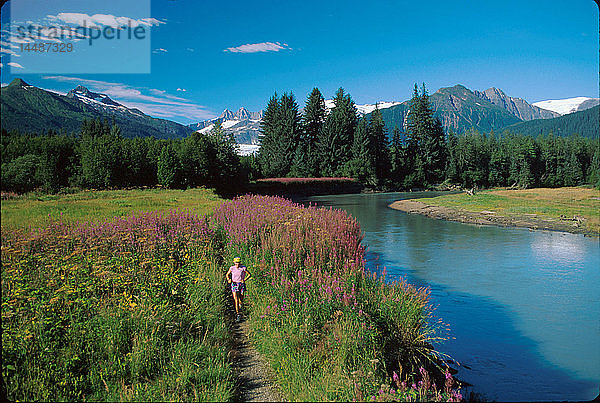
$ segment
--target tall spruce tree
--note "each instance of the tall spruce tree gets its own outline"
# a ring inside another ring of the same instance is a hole
[[[369,129],[372,147],[371,148],[371,156],[376,178],[377,185],[380,186],[389,179],[390,167],[389,143],[385,128],[385,124],[381,112],[377,104],[375,110],[371,113]]]
[[[310,94],[307,99],[301,124],[301,134],[294,160],[292,171],[292,176],[313,177],[319,174],[318,140],[325,121],[326,109],[324,99],[319,89],[315,87]]]
[[[339,88],[333,100],[335,105],[330,112],[325,121],[319,140],[319,154],[321,161],[321,176],[334,176],[342,173],[344,164],[352,158],[351,150],[357,121],[357,117],[356,108],[350,95],[345,93],[343,88]]]
[[[427,120],[426,111],[422,110],[423,105],[416,82],[414,88],[413,95],[409,103],[409,109],[407,118],[406,149],[406,164],[409,169],[404,179],[403,185],[406,189],[424,185],[425,180],[424,165],[420,152],[423,134],[426,126],[425,121]]]
[[[392,132],[392,138],[390,146],[390,179],[393,185],[398,186],[401,184],[404,177],[404,150],[403,143],[400,130],[396,125]]]
[[[276,148],[275,144],[277,140],[278,132],[279,106],[280,108],[279,100],[276,92],[270,99],[264,112],[260,130],[261,146],[258,155],[259,164],[260,166],[262,175],[266,177],[273,176],[274,171],[273,166],[274,157],[276,152],[275,148]]]
[[[277,177],[288,176],[295,152],[300,136],[300,116],[296,102],[293,93],[283,93],[281,100],[277,100],[276,95],[272,98],[263,117],[263,126],[262,128],[263,140],[259,156],[263,170],[265,176]]]
[[[369,122],[364,116],[359,119],[356,128],[351,151],[352,157],[349,161],[345,162],[343,168],[343,175],[354,178],[363,183],[370,186],[376,186],[377,184],[373,162],[374,160],[372,153],[374,147],[372,143],[372,138],[369,132]]]
[[[410,103],[410,108],[408,116],[408,156],[414,169],[409,176],[408,186],[423,186],[428,187],[443,180],[446,163],[446,151],[445,136],[441,121],[433,116],[433,110],[429,101],[429,95],[423,82],[421,93],[415,83],[413,97]]]

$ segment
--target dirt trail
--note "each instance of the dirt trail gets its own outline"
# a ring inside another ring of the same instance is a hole
[[[238,400],[245,402],[278,402],[283,400],[281,395],[274,385],[272,372],[266,360],[253,348],[248,339],[249,329],[248,323],[244,320],[242,322],[234,324],[232,329],[234,341],[234,353],[233,362],[235,370],[238,372],[239,391]]]

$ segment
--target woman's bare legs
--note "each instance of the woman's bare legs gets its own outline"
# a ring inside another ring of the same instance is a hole
[[[241,303],[239,299],[238,292],[234,292],[236,291],[232,292],[234,301],[235,311],[236,309],[236,314],[239,314],[239,308],[241,305]]]

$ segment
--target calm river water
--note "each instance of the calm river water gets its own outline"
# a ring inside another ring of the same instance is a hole
[[[437,307],[435,315],[451,325],[452,339],[436,347],[461,363],[457,377],[474,385],[466,394],[473,390],[489,400],[513,401],[532,400],[590,400],[598,396],[600,381],[600,246],[598,239],[565,233],[461,224],[407,214],[387,207],[392,202],[399,199],[434,196],[429,192],[320,196],[307,199],[312,203],[346,210],[360,221],[367,250],[368,267],[375,272],[387,268],[387,280],[405,278],[414,285],[431,287],[431,302]]]

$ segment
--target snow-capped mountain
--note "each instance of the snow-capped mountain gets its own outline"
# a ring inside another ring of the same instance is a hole
[[[258,138],[263,111],[251,112],[242,107],[235,112],[225,109],[219,117],[189,125],[193,129],[201,133],[207,133],[211,131],[216,122],[220,122],[223,128],[232,132],[236,141],[239,144],[256,145],[260,142]]]
[[[66,95],[67,98],[75,99],[80,101],[97,109],[105,112],[127,114],[132,114],[141,117],[146,115],[138,109],[134,108],[129,108],[113,100],[106,94],[92,92],[87,88],[81,85],[79,85],[72,90],[70,90]]]
[[[561,115],[569,114],[574,112],[581,111],[591,108],[599,104],[600,98],[578,97],[572,98],[541,101],[531,104],[537,107],[555,112]]]
[[[78,86],[64,95],[27,84],[22,79],[16,78],[8,86],[2,87],[1,99],[2,109],[2,128],[9,130],[18,130],[22,132],[39,133],[45,133],[51,130],[77,133],[81,131],[83,121],[93,119],[105,120],[116,123],[120,128],[123,136],[132,137],[181,138],[186,136],[193,131],[188,127],[172,121],[151,117],[134,108],[129,108],[111,99],[108,95],[95,93],[82,86]]]

